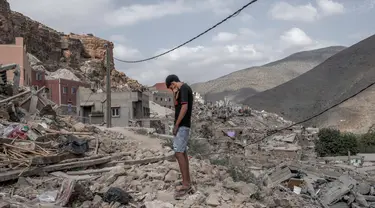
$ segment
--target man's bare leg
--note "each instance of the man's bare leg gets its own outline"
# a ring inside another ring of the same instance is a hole
[[[190,171],[189,165],[189,161],[187,151],[186,152],[185,150],[184,155],[186,161],[187,169],[187,181],[189,185],[191,184]]]
[[[185,155],[184,153],[176,152],[175,155],[179,165],[182,176],[182,184],[184,187],[182,188],[189,187],[190,185],[189,172],[188,163],[187,165]]]

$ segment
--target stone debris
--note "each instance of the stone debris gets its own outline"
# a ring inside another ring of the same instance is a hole
[[[172,117],[174,114],[174,110],[167,108],[164,107],[152,101],[149,101],[150,111],[150,117],[153,118],[163,118]]]
[[[181,180],[180,171],[170,146],[161,144],[155,149],[144,146],[132,137],[141,136],[133,133],[128,135],[107,128],[83,124],[71,116],[59,116],[50,104],[36,106],[33,110],[23,101],[31,98],[33,94],[23,93],[0,101],[1,106],[10,106],[15,121],[6,116],[0,122],[0,207],[77,207],[81,208],[134,207],[165,207],[169,208],[202,207],[236,207],[240,208],[275,207],[375,207],[374,165],[371,155],[346,156],[318,158],[314,151],[314,145],[319,129],[299,126],[288,127],[293,123],[273,114],[246,109],[246,114],[243,109],[233,106],[219,106],[198,104],[194,105],[193,124],[189,146],[190,169],[194,192],[180,200],[175,200],[173,196],[175,187]],[[157,132],[139,127],[137,133],[145,132],[142,136],[152,140]],[[159,138],[164,138],[166,142],[174,136],[157,134]],[[46,102],[41,97],[37,102]],[[285,130],[274,131],[281,128]]]
[[[63,68],[59,69],[57,71],[51,72],[46,73],[46,79],[64,79],[76,81],[80,82],[81,80],[70,70]]]

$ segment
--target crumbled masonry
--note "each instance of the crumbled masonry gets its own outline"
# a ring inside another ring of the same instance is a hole
[[[347,156],[324,158],[317,158],[312,148],[320,129],[297,126],[283,132],[270,136],[258,143],[250,144],[264,137],[271,130],[292,124],[274,114],[248,110],[244,111],[230,106],[220,107],[210,105],[196,104],[194,110],[194,122],[189,149],[191,174],[195,192],[184,199],[176,201],[173,197],[174,187],[182,179],[171,148],[162,141],[172,136],[145,131],[144,136],[120,127],[108,129],[104,127],[87,125],[79,122],[70,116],[56,115],[50,105],[38,106],[34,114],[30,114],[30,106],[24,105],[16,108],[18,122],[4,119],[0,121],[0,161],[0,206],[5,207],[96,207],[100,208],[111,207],[196,207],[325,207],[370,207],[375,205],[375,193],[372,180],[375,168],[367,156]],[[27,98],[20,97],[20,102]]]

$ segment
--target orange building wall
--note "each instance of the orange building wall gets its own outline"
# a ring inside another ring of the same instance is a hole
[[[0,64],[5,65],[14,63],[19,65],[20,67],[20,86],[24,86],[26,84],[24,83],[25,77],[25,70],[31,70],[26,54],[26,48],[24,47],[23,38],[21,37],[17,37],[16,39],[16,43],[14,44],[6,44],[0,45]],[[7,72],[7,77],[8,81],[12,81],[14,76],[13,71],[14,73],[14,70],[10,70],[8,71]]]

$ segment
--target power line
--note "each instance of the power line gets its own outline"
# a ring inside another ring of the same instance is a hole
[[[250,145],[256,144],[277,133],[291,128],[291,127],[304,123],[313,119],[317,117],[334,108],[350,99],[355,97],[362,92],[375,85],[375,82],[373,82],[367,86],[356,93],[341,101],[314,115],[307,118],[303,120],[292,124],[286,127],[280,129],[276,129],[269,131],[267,131],[266,136],[265,136],[258,140],[254,142],[252,142],[243,146],[244,148]],[[218,154],[229,153],[232,151],[224,151],[222,152],[212,152],[207,154],[203,154],[199,156],[201,157],[204,156],[208,156]]]
[[[137,63],[144,62],[150,60],[152,60],[167,54],[189,43],[202,36],[218,26],[225,22],[231,18],[236,16],[243,10],[252,4],[258,1],[259,0],[252,0],[241,8],[239,9],[235,12],[224,19],[217,23],[213,26],[201,33],[187,41],[171,49],[159,54],[145,59],[129,61],[130,60],[124,60],[114,57],[115,60],[126,63]]]

